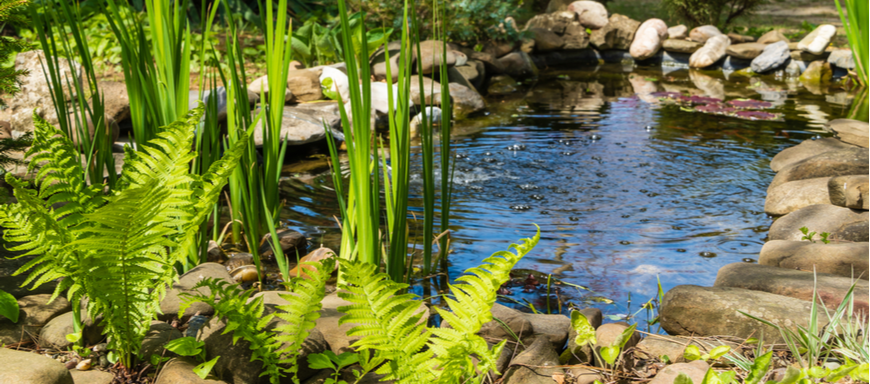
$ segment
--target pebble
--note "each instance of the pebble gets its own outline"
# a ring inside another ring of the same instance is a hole
[[[92,361],[91,359],[87,359],[78,363],[75,367],[77,370],[82,371],[90,370],[92,367]]]

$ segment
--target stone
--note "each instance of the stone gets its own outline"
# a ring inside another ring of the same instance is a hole
[[[760,53],[752,61],[751,68],[754,72],[761,73],[776,69],[784,65],[790,58],[790,52],[788,49],[787,43],[783,41],[778,41],[764,47]]]
[[[482,49],[482,52],[489,53],[493,55],[494,57],[499,58],[515,50],[516,44],[512,42],[504,41],[490,41],[485,43]]]
[[[687,346],[693,344],[691,339],[673,336],[657,335],[647,335],[644,339],[639,342],[633,352],[634,356],[640,359],[658,359],[662,360],[662,356],[667,356],[668,361],[675,363],[685,362],[684,353]]]
[[[755,291],[761,291],[808,301],[813,301],[814,288],[817,296],[828,309],[835,310],[839,306],[853,284],[852,278],[807,271],[800,271],[759,264],[741,262],[729,264],[719,269],[714,287],[727,287],[749,289]],[[867,280],[856,280],[854,290],[854,301],[855,311],[867,313],[869,289]]]
[[[794,330],[797,325],[808,326],[811,302],[770,293],[730,287],[703,287],[692,285],[680,285],[669,290],[662,301],[660,311],[661,327],[671,335],[692,336],[732,336],[742,338],[757,337],[763,332],[765,343],[782,343],[783,339],[777,329],[747,317],[743,312],[781,326],[790,328]],[[826,316],[820,316],[818,323],[821,329],[827,322]]]
[[[52,319],[39,331],[39,346],[47,349],[66,350],[74,344],[66,340],[66,335],[75,333],[74,328],[74,319],[73,312],[67,312]],[[82,330],[82,336],[83,342],[87,345],[93,345],[98,343],[102,338],[102,326],[95,322],[87,315],[86,310],[82,311],[84,326]]]
[[[321,83],[321,74],[314,70],[306,69],[300,70],[292,70],[288,72],[287,84],[287,88],[290,92],[294,100],[306,102],[319,100],[323,98]]]
[[[770,215],[777,216],[781,216],[801,208],[812,205],[821,204],[832,204],[829,196],[828,185],[829,177],[821,177],[788,182],[769,190],[765,202],[764,211]]]
[[[655,55],[661,47],[663,40],[667,39],[667,25],[661,19],[649,19],[640,25],[637,30],[633,41],[629,49],[630,55],[636,60],[645,60]]]
[[[224,266],[216,263],[203,263],[191,269],[186,273],[179,277],[178,282],[174,283],[170,289],[167,289],[166,295],[160,303],[160,310],[163,314],[158,314],[158,320],[168,321],[178,317],[180,307],[183,301],[180,296],[181,293],[189,293],[198,292],[205,295],[210,295],[211,291],[206,287],[200,288],[195,291],[191,289],[202,280],[206,278],[211,278],[231,283],[235,283]],[[181,320],[185,321],[198,312],[203,315],[208,316],[214,314],[214,309],[210,306],[201,302],[195,302],[186,310],[184,316]]]
[[[805,63],[810,63],[816,61],[826,61],[830,54],[826,51],[821,54],[814,54],[802,51],[796,50],[790,51],[790,56],[793,61],[799,61]]]
[[[522,79],[534,77],[537,77],[538,73],[538,68],[537,68],[529,55],[523,52],[512,52],[498,59],[497,60],[499,67],[503,68],[503,74],[506,74],[515,78]]]
[[[528,31],[530,31],[535,42],[535,48],[537,51],[544,52],[560,49],[564,45],[564,41],[560,36],[555,33],[543,28],[533,28]]]
[[[340,114],[337,102],[329,101],[328,102],[306,103],[293,106],[285,106],[282,121],[280,134],[283,141],[287,142],[287,146],[301,145],[319,141],[327,138],[323,126],[323,120],[332,129],[340,126]],[[258,147],[263,145],[262,119],[254,128],[254,142]]]
[[[566,11],[568,6],[574,1],[572,0],[550,0],[545,11],[548,14],[560,11]]]
[[[778,172],[791,165],[806,159],[823,153],[845,149],[856,148],[853,146],[833,138],[822,138],[815,140],[806,140],[796,146],[790,147],[783,150],[773,157],[769,165],[773,171]]]
[[[112,384],[114,380],[115,376],[113,373],[93,369],[85,371],[75,370],[69,371],[75,384]],[[175,381],[174,383],[184,384],[189,383],[184,381]],[[193,374],[191,366],[191,374],[195,377],[197,376]]]
[[[181,338],[183,336],[180,331],[168,323],[155,320],[151,322],[150,327],[143,340],[140,352],[141,355],[147,358],[153,354],[162,355],[164,350],[164,346],[169,342],[175,339]],[[167,351],[167,355],[174,356],[174,353]]]
[[[513,93],[517,91],[517,81],[509,76],[503,75],[497,75],[499,76],[494,76],[490,79],[489,84],[487,91],[488,94],[494,96],[499,96],[508,94]]]
[[[502,379],[505,384],[553,384],[557,382],[551,376],[565,373],[562,369],[557,367],[559,363],[558,355],[550,343],[546,340],[542,338],[538,338],[521,353],[515,357],[511,362],[511,366],[507,371]],[[553,368],[545,368],[548,366],[553,366]]]
[[[0,360],[7,369],[0,370],[0,383],[9,384],[75,384],[69,371],[63,364],[58,361],[37,353],[18,351],[6,348],[0,348]]]
[[[724,36],[720,30],[716,27],[712,25],[704,25],[692,29],[689,33],[689,39],[696,42],[700,43],[704,43],[711,38],[715,36]]]
[[[666,40],[662,44],[662,49],[669,52],[690,53],[694,53],[703,46],[701,43],[693,42],[695,41],[676,39],[671,38]]]
[[[825,51],[832,39],[836,34],[836,27],[829,24],[820,25],[798,43],[797,47],[799,50],[818,55]]]
[[[526,53],[530,54],[534,52],[535,46],[535,41],[534,39],[526,38],[525,37],[520,39],[520,45],[519,50]]]
[[[525,30],[529,30],[532,28],[544,28],[562,36],[569,24],[575,21],[579,22],[578,15],[574,12],[569,12],[566,10],[562,11],[534,16],[526,25]],[[505,52],[501,52],[501,54],[496,56],[497,57],[503,56],[513,51],[513,47]],[[583,27],[584,31],[587,27]]]
[[[570,320],[567,316],[559,314],[526,314],[528,319],[532,326],[533,337],[538,338],[545,338],[550,341],[554,349],[560,350],[565,346],[572,328]]]
[[[853,176],[841,176],[833,177],[828,180],[827,186],[830,202],[835,205],[848,208],[866,210],[870,209],[868,203],[868,175],[855,175]]]
[[[827,59],[828,63],[837,67],[845,69],[852,69],[852,70],[856,68],[853,54],[851,50],[847,49],[839,49],[831,52]]]
[[[688,36],[688,30],[687,26],[681,24],[679,25],[668,28],[668,34],[670,39],[686,39]]]
[[[587,32],[586,28],[581,25],[578,21],[572,21],[566,26],[564,34],[562,36],[564,43],[561,49],[568,50],[575,50],[586,49],[590,42],[590,36]]]
[[[200,98],[200,90],[189,90],[189,109],[197,108],[200,104],[200,100],[207,108],[211,98],[214,98],[217,110],[218,119],[223,121],[226,117],[227,111],[228,94],[226,88],[222,86],[202,91],[202,94]],[[247,96],[249,104],[252,104],[258,100],[259,95],[247,90]]]
[[[829,63],[821,60],[817,60],[810,63],[804,72],[799,76],[800,82],[806,85],[809,84],[817,85],[830,83],[833,73]]]
[[[763,50],[768,46],[764,44],[751,42],[747,43],[732,44],[727,48],[726,53],[731,56],[738,58],[752,60],[759,56]]]
[[[850,119],[834,119],[825,124],[826,130],[833,131],[841,141],[859,146],[864,148],[868,148],[868,136],[870,136],[870,124],[867,122]]]
[[[618,14],[614,14],[610,16],[608,23],[604,27],[592,31],[589,39],[591,44],[600,50],[611,49],[615,49],[628,50],[630,47],[637,31],[641,23],[626,16]]]
[[[758,38],[757,42],[763,44],[772,44],[780,41],[784,41],[787,45],[790,40],[779,30],[771,30]]]
[[[124,121],[130,117],[130,103],[125,82],[121,81],[99,81],[98,86],[100,94],[104,101],[104,108],[105,116],[109,119],[116,122],[120,122]]]
[[[422,74],[429,74],[442,65],[445,65],[451,67],[455,65],[459,56],[466,56],[462,53],[448,49],[442,63],[442,42],[435,40],[427,40],[420,43],[420,56],[415,59],[420,61],[422,66]],[[415,64],[414,68],[417,70],[418,66]]]
[[[691,379],[693,383],[699,383],[703,382],[704,377],[710,368],[708,363],[700,360],[698,360],[688,363],[679,363],[666,366],[663,370],[659,371],[650,383],[651,384],[673,384],[681,372]]]
[[[463,119],[476,112],[483,111],[486,107],[486,103],[482,96],[475,90],[456,83],[451,83],[448,85],[451,98],[451,104],[453,107],[453,115],[454,119],[459,120]]]
[[[222,264],[228,260],[225,254],[217,242],[213,240],[209,240],[207,246],[207,262],[219,263]]]
[[[269,88],[268,77],[269,76],[265,75],[261,77],[254,80],[248,85],[247,89],[248,91],[258,95],[262,94],[267,95],[269,92]],[[284,88],[284,101],[286,102],[290,101],[293,97],[293,93],[288,89]]]
[[[227,384],[223,381],[206,378],[202,379],[192,371],[199,363],[188,357],[178,357],[172,359],[165,363],[156,379],[155,384]]]
[[[306,254],[308,242],[303,234],[291,229],[283,228],[276,231],[278,238],[278,243],[286,257],[296,260],[297,252],[301,257]],[[263,258],[274,259],[273,245],[271,234],[265,234],[261,240],[261,245],[259,249],[259,253]]]
[[[832,242],[828,245],[818,241],[814,242],[804,241],[770,240],[764,244],[759,255],[759,264],[787,269],[822,273],[846,277],[859,276],[866,281],[870,272],[870,263],[867,256],[870,252],[867,242],[849,243]]]
[[[372,55],[369,62],[371,67],[371,73],[374,77],[376,81],[383,81],[387,79],[386,64],[386,55],[389,54],[390,60],[390,64],[391,78],[389,83],[395,83],[398,79],[398,72],[401,49],[401,41],[392,41],[387,44],[377,49]],[[412,51],[412,57],[414,54]]]
[[[605,27],[608,22],[608,15],[607,10],[604,5],[598,2],[581,0],[573,2],[567,7],[567,11],[576,13],[581,24],[585,27],[593,29],[599,29]]]
[[[868,149],[854,147],[835,151],[825,152],[799,161],[781,169],[774,178],[769,186],[768,191],[786,182],[814,178],[847,175],[864,175],[870,172]]]
[[[350,323],[339,324],[339,320],[344,314],[337,309],[340,307],[353,304],[341,298],[335,293],[330,293],[325,296],[321,303],[322,306],[319,312],[320,316],[316,321],[316,328],[325,339],[329,347],[334,353],[339,354],[345,352],[352,352],[350,345],[359,339],[358,337],[350,337],[345,333],[358,324]],[[428,308],[425,305],[421,305],[417,311],[422,314],[421,323],[427,323],[430,315]]]
[[[448,70],[448,78],[450,82],[458,83],[462,83],[463,80],[469,82],[474,89],[481,89],[486,79],[485,68],[484,63],[474,60],[466,64],[466,65],[454,67]]]
[[[38,335],[41,329],[51,320],[67,312],[71,311],[70,303],[62,296],[49,303],[50,294],[38,294],[23,297],[17,300],[19,307],[19,315],[17,323],[13,323],[8,319],[4,317],[0,317],[0,343],[8,345],[17,343],[21,341],[27,341],[31,339],[29,335]]]
[[[615,345],[617,339],[621,336],[623,332],[629,328],[628,324],[624,322],[619,322],[617,323],[610,323],[601,325],[596,330],[596,343],[593,347],[597,352],[602,348]],[[636,346],[641,338],[639,333],[635,331],[625,344],[622,350],[627,350]],[[599,360],[600,352],[596,354],[596,361],[598,366],[603,366],[604,362]]]
[[[717,62],[725,56],[727,49],[730,45],[730,40],[725,35],[718,35],[708,38],[702,48],[692,54],[689,60],[689,66],[693,68],[705,68]]]
[[[566,370],[565,377],[569,379],[564,382],[568,383],[579,384],[593,384],[597,381],[598,382],[605,382],[605,380],[601,374],[597,371],[591,369],[581,368],[570,368]]]
[[[827,204],[808,206],[792,212],[778,219],[771,225],[768,237],[769,240],[801,240],[804,236],[799,229],[806,226],[810,232],[816,232],[817,240],[821,233],[826,232],[830,233],[829,240],[867,241],[868,211],[859,211]],[[853,223],[864,226],[863,234],[859,233],[843,232],[849,228],[842,225]]]
[[[752,36],[746,35],[742,35],[735,33],[731,32],[726,35],[728,37],[732,44],[738,44],[751,43],[756,41],[756,39]]]

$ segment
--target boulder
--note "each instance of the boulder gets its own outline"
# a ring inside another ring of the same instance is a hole
[[[681,24],[679,25],[668,28],[668,34],[670,39],[686,39],[688,36],[688,28],[684,25]]]
[[[501,41],[490,41],[483,44],[482,52],[492,54],[495,58],[499,58],[515,50],[516,44],[515,42]],[[560,31],[555,33],[561,33]]]
[[[750,67],[754,72],[761,73],[776,69],[784,65],[790,58],[790,53],[786,42],[782,41],[778,41],[764,47],[760,53],[752,61]]]
[[[821,60],[817,60],[810,63],[798,79],[805,85],[817,85],[826,84],[830,82],[832,78],[833,72],[829,63]]]
[[[192,371],[199,363],[187,357],[172,358],[163,366],[158,375],[155,384],[227,384],[223,381],[210,379],[202,379]]]
[[[502,73],[520,79],[535,77],[538,75],[538,70],[534,63],[529,55],[523,52],[512,52],[496,60],[498,67],[503,69]]]
[[[6,348],[0,348],[0,360],[7,369],[0,370],[0,383],[17,384],[74,384],[73,379],[68,369],[61,362],[39,354],[30,352],[18,351]]]
[[[718,28],[712,25],[706,25],[693,28],[689,33],[689,39],[696,42],[704,43],[711,38],[715,36],[724,36]]]
[[[591,369],[583,368],[568,368],[565,373],[566,383],[581,384],[593,384],[596,382],[605,382],[605,380],[601,374],[597,371]]]
[[[828,24],[820,25],[798,43],[797,47],[799,50],[818,55],[825,51],[832,39],[836,34],[837,30],[835,26]]]
[[[700,360],[697,360],[689,363],[679,363],[666,366],[663,370],[659,371],[650,383],[651,384],[673,384],[681,372],[691,379],[693,383],[702,383],[708,369],[710,368],[708,363]]]
[[[435,40],[427,40],[420,43],[420,56],[415,58],[420,61],[422,68],[422,74],[430,74],[442,65],[445,65],[451,67],[455,65],[460,56],[465,57],[463,53],[449,49],[449,47],[442,61],[442,42]],[[417,64],[414,65],[415,71],[417,70],[418,66]]]
[[[767,46],[767,45],[759,43],[746,43],[732,44],[726,49],[726,53],[731,56],[742,59],[752,60],[759,56],[762,52]]]
[[[160,311],[163,313],[157,315],[160,320],[167,321],[178,317],[180,307],[183,302],[180,295],[183,293],[192,293],[197,292],[207,295],[211,294],[210,289],[204,287],[193,291],[192,288],[201,281],[206,278],[212,278],[230,283],[235,283],[224,266],[216,263],[203,263],[193,268],[178,278],[180,279],[167,290],[166,295],[160,303]],[[198,312],[206,316],[214,315],[214,309],[210,306],[201,302],[195,302],[185,312],[183,321],[185,321]]]
[[[841,141],[851,144],[866,148],[868,147],[868,136],[870,136],[870,124],[867,122],[850,119],[834,119],[825,124],[826,130],[833,131]]]
[[[561,368],[556,368],[559,364],[558,356],[552,345],[546,340],[542,338],[538,338],[525,350],[514,358],[511,362],[511,366],[501,380],[506,384],[555,384],[556,382],[552,376],[565,373]],[[545,368],[549,366],[553,366],[553,368]]]
[[[732,336],[742,338],[757,337],[763,332],[765,343],[782,343],[783,339],[777,329],[750,318],[741,312],[769,321],[774,324],[795,329],[795,325],[808,326],[811,302],[770,293],[730,287],[703,287],[691,285],[681,285],[668,290],[661,304],[660,317],[662,328],[672,335],[691,336]],[[827,318],[823,315],[817,320],[820,328],[827,323]]]
[[[808,206],[792,212],[776,220],[771,226],[768,236],[769,240],[801,240],[804,236],[799,229],[806,226],[810,232],[816,232],[816,239],[824,232],[829,232],[829,240],[863,241],[867,241],[868,211],[859,211],[827,204]],[[859,226],[864,225],[863,232],[852,232],[847,225],[853,223]]]
[[[494,76],[490,79],[489,84],[487,91],[488,94],[494,96],[499,96],[508,94],[513,93],[517,91],[517,81],[509,76],[503,75],[497,75],[499,76]]]
[[[63,297],[58,297],[49,304],[50,294],[37,294],[23,297],[17,300],[19,307],[19,315],[17,323],[13,323],[8,319],[4,317],[0,317],[0,343],[7,345],[29,340],[31,335],[38,335],[41,329],[51,320],[67,312],[71,311],[70,303]]]
[[[577,50],[586,49],[590,42],[590,36],[587,32],[587,29],[581,25],[578,21],[572,21],[566,26],[564,34],[562,36],[564,43],[561,49],[568,50]]]
[[[287,142],[287,146],[300,145],[323,140],[326,136],[323,126],[324,119],[329,127],[335,128],[340,126],[340,117],[337,102],[333,101],[328,102],[306,103],[293,106],[285,106],[282,119],[280,135],[282,140]],[[260,120],[254,128],[254,142],[258,147],[263,145],[263,134],[261,126],[264,122]]]
[[[766,292],[812,302],[814,289],[817,296],[828,309],[835,310],[841,303],[852,286],[853,282],[852,278],[806,271],[800,271],[759,264],[739,262],[720,267],[713,287],[722,287],[741,288],[756,291]],[[867,313],[869,289],[867,280],[855,280],[854,297],[855,312]]]
[[[832,204],[829,197],[828,184],[829,177],[822,177],[788,182],[769,190],[765,202],[764,211],[770,215],[777,216],[781,216],[801,208],[812,205],[821,204]]]
[[[850,242],[834,242],[827,244],[820,242],[776,240],[770,240],[764,244],[759,255],[759,264],[794,270],[809,271],[846,277],[860,277],[866,281],[870,272],[870,263],[867,256],[870,251],[867,242],[854,243]]]
[[[664,41],[662,45],[662,49],[669,52],[688,53],[694,53],[704,45],[693,41],[681,39],[675,39],[671,38]]]
[[[578,15],[578,19],[583,26],[592,29],[599,29],[605,27],[608,22],[608,15],[607,10],[603,4],[595,1],[587,1],[583,0],[573,2],[567,7],[567,11],[576,13]]]
[[[751,43],[756,41],[756,39],[752,36],[746,35],[742,35],[735,33],[732,32],[727,34],[727,36],[733,45],[734,44],[738,44]]]
[[[564,34],[569,24],[575,21],[579,22],[578,15],[574,12],[560,11],[534,16],[526,25],[525,30],[529,30],[533,28],[541,28],[549,30],[557,34],[562,35]],[[513,51],[513,46],[505,52],[500,52],[501,54],[495,56],[498,57],[503,56]]]
[[[75,333],[74,328],[74,320],[73,312],[67,312],[50,320],[39,332],[39,346],[47,349],[66,350],[74,344],[66,340],[66,335]],[[95,345],[101,340],[103,327],[92,320],[87,314],[84,309],[82,315],[84,317],[82,333],[83,342],[87,345]]]
[[[603,27],[597,30],[593,30],[590,36],[590,43],[600,50],[613,49],[628,50],[641,23],[626,16],[618,14],[611,15],[607,24]]]
[[[560,49],[564,44],[564,39],[555,33],[543,28],[533,28],[529,29],[535,42],[535,48],[537,51],[544,52]]]
[[[268,76],[266,75],[261,77],[254,80],[248,85],[247,89],[248,91],[258,95],[263,94],[268,96],[269,90]],[[291,90],[285,88],[283,89],[284,95],[284,101],[287,102],[291,100],[294,96]]]
[[[227,257],[217,242],[213,240],[209,240],[207,247],[207,262],[217,263],[221,264],[227,261]]]
[[[98,81],[98,87],[100,91],[100,95],[104,100],[104,106],[105,116],[109,119],[116,122],[120,122],[124,121],[130,117],[130,106],[129,98],[125,82],[121,81]]]
[[[115,377],[114,373],[93,369],[85,371],[75,370],[69,371],[75,384],[112,384]],[[177,381],[173,383],[187,384],[189,382],[181,381]],[[192,366],[190,374],[193,374],[192,370]]]
[[[845,69],[855,69],[855,63],[853,54],[851,50],[847,49],[838,49],[831,52],[827,59],[828,63],[837,67]]]
[[[661,19],[649,19],[640,25],[637,30],[633,41],[629,49],[630,55],[636,60],[645,60],[655,55],[661,47],[663,41],[668,38],[667,26]]]
[[[288,72],[287,84],[287,88],[292,94],[294,100],[306,102],[319,100],[323,98],[320,77],[322,73],[315,70],[303,69],[301,70],[292,70]]]
[[[790,147],[783,150],[773,157],[769,165],[773,171],[778,172],[787,167],[809,158],[823,153],[853,148],[855,147],[833,138],[822,138],[815,140],[806,140],[796,146]]]
[[[727,49],[730,45],[730,40],[724,35],[718,35],[708,38],[702,48],[692,54],[689,60],[689,66],[695,68],[705,68],[717,62],[725,56]]]
[[[791,164],[781,169],[771,182],[768,191],[786,182],[814,178],[847,175],[864,175],[870,172],[868,149],[855,147],[846,149],[825,152]]]
[[[155,320],[151,322],[150,327],[143,340],[140,354],[148,359],[152,355],[162,355],[164,350],[164,346],[169,342],[175,339],[181,338],[183,336],[180,331],[171,325],[165,322]],[[167,351],[167,355],[174,356],[174,353]]]
[[[868,203],[868,175],[855,175],[853,176],[839,176],[833,177],[828,180],[827,186],[830,202],[835,205],[848,208],[866,210],[870,209]]]
[[[757,42],[763,44],[772,44],[780,41],[784,41],[788,45],[788,38],[779,30],[771,30],[758,38]]]

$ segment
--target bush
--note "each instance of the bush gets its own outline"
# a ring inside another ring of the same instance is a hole
[[[738,17],[748,15],[759,7],[767,2],[766,0],[663,0],[663,4],[668,11],[673,15],[683,20],[692,26],[707,25],[713,25],[718,27],[722,27],[726,26]]]

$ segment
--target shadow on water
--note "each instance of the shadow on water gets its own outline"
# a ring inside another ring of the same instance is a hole
[[[719,267],[739,261],[755,262],[772,221],[763,211],[765,191],[774,174],[767,164],[780,150],[819,135],[824,136],[823,123],[846,114],[849,100],[845,93],[824,95],[775,79],[724,78],[720,75],[687,70],[622,72],[619,68],[600,67],[593,71],[550,71],[522,92],[500,98],[489,98],[489,113],[457,124],[453,140],[456,159],[455,189],[452,209],[453,251],[449,259],[452,278],[510,243],[533,234],[533,222],[542,227],[542,241],[517,267],[545,273],[590,289],[563,288],[566,299],[579,306],[598,306],[607,314],[626,314],[656,294],[658,275],[665,290],[680,284],[712,285]],[[288,203],[281,217],[291,227],[301,230],[315,243],[338,246],[337,204],[324,160],[316,159],[320,166],[306,165],[289,172],[281,190]],[[782,121],[754,121],[682,111],[678,106],[661,104],[651,93],[665,91],[730,99],[751,98],[772,101],[773,111],[783,115]],[[419,218],[422,214],[420,195],[416,195],[410,209]],[[422,191],[418,169],[414,169],[412,188]]]

